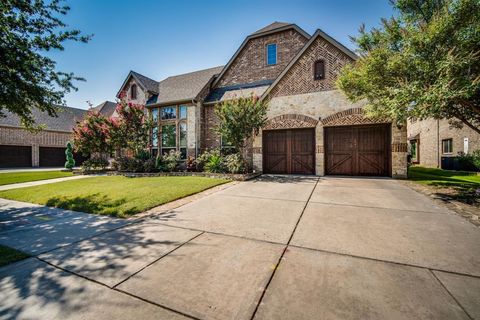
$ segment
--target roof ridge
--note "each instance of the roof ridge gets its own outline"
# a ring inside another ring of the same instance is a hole
[[[185,73],[169,76],[166,78],[160,81],[161,82],[162,82],[168,79],[176,77],[183,76],[195,73],[209,70],[218,68],[222,68],[225,66],[223,65],[219,65],[221,66],[212,67],[204,69],[202,69]]]

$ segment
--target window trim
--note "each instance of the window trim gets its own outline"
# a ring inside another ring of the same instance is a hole
[[[411,156],[412,156],[411,162],[412,160],[412,163],[416,164],[420,163],[420,140],[418,139],[412,139],[409,141],[412,148],[412,142],[414,142],[416,146],[415,148],[416,156],[414,159],[412,154]]]
[[[266,46],[266,65],[268,66],[272,66],[277,65],[278,61],[278,46],[276,42],[271,42],[273,43],[267,43]],[[269,52],[268,50],[270,46],[275,46],[275,62],[273,63],[269,63]]]
[[[442,154],[446,155],[450,155],[453,154],[453,140],[452,138],[448,138],[446,139],[442,139],[441,142]],[[445,152],[445,147],[444,149],[445,144],[448,140],[450,143],[450,151]]]
[[[178,120],[178,106],[176,105],[171,105],[167,106],[163,106],[159,108],[160,110],[159,115],[160,121],[174,121]],[[162,114],[162,110],[166,109],[167,108],[171,108],[175,110],[175,116],[173,118],[163,119]]]
[[[159,109],[158,116],[158,120],[156,124],[158,127],[158,150],[160,155],[164,154],[164,150],[173,150],[177,151],[182,152],[182,149],[185,149],[185,158],[181,157],[183,162],[188,156],[188,109],[189,105],[185,104],[179,104],[177,105],[173,105],[161,106],[157,108]],[[167,125],[171,125],[175,127],[175,147],[163,147],[162,131],[162,127]],[[166,119],[162,119],[161,114],[162,108],[174,108],[175,112],[175,118]],[[185,145],[180,145],[180,126],[184,123],[186,128],[185,133]],[[185,118],[180,118],[180,111],[181,107],[186,107]]]
[[[319,59],[315,61],[313,65],[313,75],[314,81],[318,81],[323,80],[326,78],[326,67],[325,60],[323,59]],[[323,74],[321,78],[317,78],[317,65],[318,63],[322,63],[323,67]]]

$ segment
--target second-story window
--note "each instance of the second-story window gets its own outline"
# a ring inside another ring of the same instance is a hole
[[[266,48],[267,58],[267,65],[275,65],[277,62],[277,45],[274,43],[270,44],[268,44]]]
[[[321,80],[325,78],[325,65],[323,60],[319,60],[314,63],[314,80]]]
[[[137,85],[135,84],[134,83],[131,87],[130,91],[130,95],[131,99],[136,99],[137,97]]]

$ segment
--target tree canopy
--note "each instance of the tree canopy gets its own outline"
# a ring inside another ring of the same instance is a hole
[[[48,57],[47,52],[53,50],[64,50],[63,42],[72,41],[88,42],[91,36],[82,35],[79,30],[71,29],[59,18],[66,15],[70,8],[62,4],[62,0],[1,0],[0,5],[0,116],[5,116],[5,110],[18,115],[23,125],[31,129],[34,125],[31,109],[36,108],[47,113],[51,116],[56,116],[56,106],[64,104],[64,95],[72,90],[78,89],[74,86],[74,80],[84,80],[71,73],[62,72],[57,70],[55,61]]]
[[[358,48],[359,58],[355,63],[344,68],[338,77],[337,86],[353,101],[367,100],[366,111],[371,116],[386,117],[397,122],[403,122],[409,118],[424,119],[428,118],[449,119],[451,123],[459,126],[466,125],[480,134],[480,0],[397,0],[391,2],[397,12],[396,17],[381,20],[381,26],[368,31],[362,25],[358,36],[351,38]]]

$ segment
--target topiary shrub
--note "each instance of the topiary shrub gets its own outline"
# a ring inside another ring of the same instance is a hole
[[[72,145],[70,141],[68,141],[66,145],[66,148],[65,153],[66,157],[65,168],[69,170],[72,170],[75,165],[75,161],[73,155],[73,149]]]

